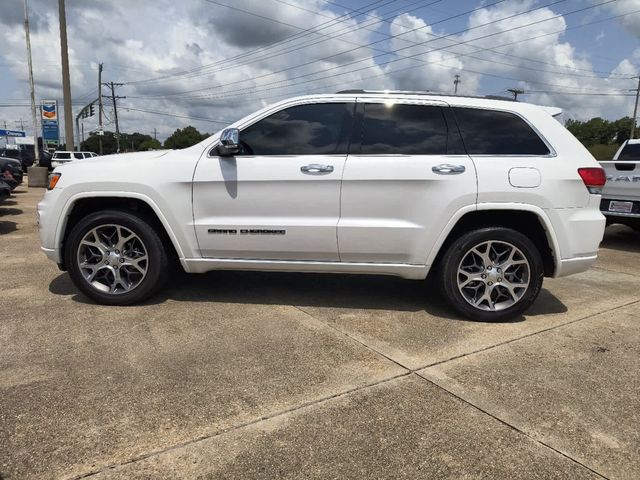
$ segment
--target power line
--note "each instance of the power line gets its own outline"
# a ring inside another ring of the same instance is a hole
[[[163,80],[175,76],[182,76],[202,70],[215,67],[219,65],[252,55],[262,50],[267,50],[272,47],[292,41],[309,35],[326,28],[337,20],[348,16],[348,13],[330,21],[324,22],[316,26],[308,28],[294,27],[302,30],[295,34],[290,35],[284,38],[248,52],[244,52],[229,58],[219,60],[215,62],[205,65],[173,74],[169,74],[159,77],[152,78],[129,82],[129,84],[135,84]],[[364,6],[367,8],[385,1],[382,7],[395,2],[398,0],[376,0]],[[370,13],[376,8],[380,8],[380,5],[370,9],[365,13]]]
[[[297,85],[360,71],[377,66],[388,65],[406,59],[414,59],[425,64],[438,64],[437,62],[427,61],[417,57],[436,51],[442,50],[447,47],[437,47],[432,49],[415,54],[409,55],[357,69],[353,69],[346,72],[328,75],[307,81],[293,83]],[[607,1],[543,19],[467,40],[459,43],[464,44],[528,27],[561,17],[577,13],[610,3],[616,0],[607,0]],[[390,53],[396,53],[414,47],[413,45],[400,48],[393,51],[364,58],[319,71],[307,73],[286,79],[265,83],[257,87],[263,87],[287,81],[288,87],[293,80],[304,78],[353,65],[366,60],[371,60]],[[471,27],[440,37],[444,38],[480,28],[512,18],[562,2],[567,0],[557,0],[549,4],[505,17],[489,22]],[[357,47],[352,49],[312,61],[248,79],[236,82],[241,83],[266,77],[311,64],[357,50],[363,47]],[[213,86],[179,92],[175,92],[164,94],[146,95],[145,98],[174,96],[207,91],[221,87]],[[522,81],[523,80],[464,69],[459,69],[467,72],[482,74],[510,80]],[[425,27],[419,27],[391,36],[390,38],[398,37]],[[552,84],[529,80],[530,83],[552,86],[559,86]],[[250,87],[243,90],[250,90],[263,91],[263,88]],[[414,45],[419,45],[430,43],[434,39],[429,39]],[[194,97],[192,98],[206,98],[206,96]],[[222,95],[214,98],[226,98]],[[379,43],[379,40],[371,43]]]
[[[372,66],[368,66],[343,72],[328,75],[303,81],[293,82],[291,81],[334,70],[342,67],[346,65],[326,69],[321,72],[313,72],[282,80],[266,83],[259,86],[220,92],[220,94],[210,94],[186,96],[182,99],[202,99],[207,98],[216,99],[227,98],[248,93],[258,93],[284,87],[282,85],[268,88],[262,88],[278,84],[286,83],[285,87],[300,85],[366,70],[375,66],[379,67],[397,62],[405,58],[401,58],[382,62]],[[565,85],[560,85],[539,81],[517,78],[464,68],[454,67],[433,61],[426,61],[416,57],[442,48],[437,48],[409,56],[424,64],[436,65],[448,68],[455,68],[462,71],[513,81],[523,81],[534,84],[563,88],[582,88],[580,87],[569,87]],[[551,17],[497,32],[467,40],[466,43],[482,39],[538,24],[562,16],[561,14]],[[564,15],[569,15],[602,5],[603,3],[564,13]],[[154,95],[150,96],[139,96],[134,98],[146,98],[159,97],[164,95]],[[418,67],[414,65],[403,69],[396,70],[394,73]],[[530,39],[525,39],[510,43],[516,43]],[[601,90],[598,88],[593,88],[589,90]],[[609,3],[614,0],[610,0],[604,3]],[[359,63],[357,61],[350,63]]]
[[[228,125],[234,122],[230,120],[216,119],[212,119],[203,117],[199,117],[184,115],[172,114],[172,113],[153,110],[136,108],[129,106],[124,106],[125,109],[144,113],[148,113],[168,116],[178,118],[182,118],[187,119],[204,121],[214,123]]]
[[[363,45],[358,44],[356,47],[320,58],[272,72],[245,80],[240,80],[238,83],[254,80],[266,77],[326,60],[359,50],[363,48],[367,48],[392,38],[399,37],[426,27],[426,25],[414,29],[390,36],[386,38]],[[508,0],[498,0],[496,2],[451,16],[433,23],[428,26],[433,26],[464,15],[470,14],[478,10],[507,1]],[[375,58],[409,48],[409,46],[395,51],[388,51],[372,57],[368,57],[335,67],[331,69],[339,68]],[[500,21],[544,7],[538,7],[528,11],[498,20],[450,34],[454,35]],[[219,88],[221,86],[215,86],[179,92],[170,93],[166,95],[177,95],[187,93],[191,93]],[[550,5],[563,2],[568,0],[556,0]],[[314,45],[320,43],[320,40],[306,46]],[[290,50],[282,53],[289,53],[294,50]],[[265,60],[272,57],[266,57],[261,60]],[[419,43],[422,44],[430,42],[428,41]],[[166,96],[164,95],[150,95],[153,96]],[[204,0],[211,2],[214,0]],[[225,70],[224,68],[217,71]]]

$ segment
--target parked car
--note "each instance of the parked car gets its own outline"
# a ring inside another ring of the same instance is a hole
[[[33,166],[35,159],[35,154],[33,148],[27,149],[19,149],[5,148],[0,150],[0,157],[12,158],[20,161],[22,166],[22,171],[26,172],[28,167]],[[51,156],[47,151],[40,149],[40,165],[43,166],[49,167]]]
[[[538,296],[544,276],[561,277],[586,270],[595,260],[606,222],[599,209],[604,172],[586,149],[553,116],[561,111],[524,103],[482,98],[422,94],[349,91],[337,94],[298,97],[261,109],[196,145],[182,150],[142,152],[110,156],[57,169],[38,208],[42,250],[69,274],[76,286],[94,301],[112,305],[135,304],[154,294],[169,278],[171,260],[177,258],[185,271],[195,273],[223,269],[385,274],[423,280],[432,271],[447,299],[460,314],[476,320],[498,321],[522,314]]]
[[[97,157],[98,155],[92,152],[76,151],[55,151],[51,160],[51,168],[54,169],[59,166],[76,160],[81,160],[81,159]]]
[[[21,184],[23,180],[23,175],[22,166],[20,161],[12,158],[2,157],[0,155],[0,175],[10,174],[13,179],[18,183],[16,184]]]
[[[10,197],[11,192],[11,188],[10,187],[4,180],[0,178],[0,204],[6,199]]]
[[[607,219],[607,224],[623,224],[640,231],[640,139],[632,139],[624,142],[616,153],[612,161],[605,161],[599,162],[605,171],[607,180],[603,192],[601,204],[601,210]]]

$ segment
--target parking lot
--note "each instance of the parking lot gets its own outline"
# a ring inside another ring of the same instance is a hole
[[[386,277],[221,272],[173,278],[168,289],[142,307],[106,307],[93,304],[77,293],[67,274],[59,271],[39,250],[34,208],[44,190],[22,186],[0,208],[1,279],[0,340],[0,479],[53,478],[640,478],[640,235],[625,227],[608,228],[596,268],[582,274],[557,280],[547,279],[539,300],[525,317],[509,323],[489,324],[464,321],[454,315],[428,284]]]

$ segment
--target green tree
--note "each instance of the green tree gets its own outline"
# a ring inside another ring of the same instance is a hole
[[[160,143],[149,135],[134,132],[133,134],[120,133],[120,148],[121,152],[132,151],[145,151],[151,148],[160,148]],[[105,131],[102,137],[103,151],[104,155],[117,153],[117,143],[115,133],[110,131]],[[89,137],[81,144],[81,150],[99,153],[99,136],[95,133],[91,133]]]
[[[141,151],[154,150],[161,149],[162,147],[161,143],[157,140],[152,138],[145,140],[138,145],[138,150]]]
[[[116,140],[114,132],[105,131],[103,137],[102,135],[103,152],[104,155],[116,153],[117,149]],[[84,142],[81,143],[81,150],[85,151],[89,151],[99,153],[99,136],[95,133],[91,133],[88,138],[86,138]]]
[[[165,140],[164,145],[165,148],[176,149],[182,149],[194,145],[207,138],[208,134],[201,134],[194,126],[188,126],[182,129],[178,129],[170,136]]]

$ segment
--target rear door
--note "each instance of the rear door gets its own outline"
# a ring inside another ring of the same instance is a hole
[[[340,258],[345,262],[397,263],[423,265],[431,249],[449,221],[458,210],[476,202],[476,172],[473,162],[465,153],[457,128],[446,103],[440,101],[375,99],[359,98],[357,131],[353,138],[343,176],[341,202],[341,214],[338,230]]]

